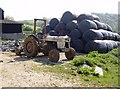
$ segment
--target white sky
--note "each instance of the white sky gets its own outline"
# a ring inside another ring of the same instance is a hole
[[[82,13],[89,13],[93,12],[102,13],[116,13],[117,15],[118,11],[118,1],[120,0],[0,0],[0,6],[5,12],[5,16],[11,16],[16,20],[25,20],[37,18],[44,18],[42,17],[50,18],[57,17],[55,18],[60,18],[65,11],[71,11],[71,12],[76,14],[78,15]]]

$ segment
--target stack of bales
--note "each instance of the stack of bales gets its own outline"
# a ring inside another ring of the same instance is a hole
[[[67,35],[71,37],[71,47],[72,47],[78,52],[83,52],[87,53],[91,51],[97,51],[101,53],[105,53],[116,47],[118,47],[120,45],[119,41],[120,39],[120,35],[116,33],[112,32],[112,27],[107,24],[101,22],[99,17],[95,15],[83,14],[81,14],[78,16],[73,15],[71,12],[67,11],[62,15],[60,21],[56,18],[51,19],[48,26],[46,27],[46,31],[49,35],[54,36],[63,36]]]

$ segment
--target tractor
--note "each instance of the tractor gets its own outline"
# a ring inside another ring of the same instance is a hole
[[[22,52],[28,57],[32,57],[32,58],[37,56],[38,54],[38,53],[42,52],[44,55],[48,56],[50,61],[53,62],[58,62],[60,57],[60,52],[65,52],[65,55],[68,60],[72,60],[74,57],[76,53],[74,49],[71,47],[70,46],[70,37],[66,36],[68,35],[64,36],[51,36],[46,33],[46,20],[44,19],[34,19],[34,29],[33,34],[28,36],[29,37],[26,37],[22,45],[23,46],[20,46],[16,47],[15,54],[16,52],[16,55],[20,56]],[[36,22],[39,20],[44,22],[44,31],[43,31],[44,33],[43,34],[37,33],[36,32]]]

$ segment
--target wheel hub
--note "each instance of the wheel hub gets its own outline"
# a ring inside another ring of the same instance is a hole
[[[27,45],[27,51],[30,53],[33,51],[32,44],[30,41]]]

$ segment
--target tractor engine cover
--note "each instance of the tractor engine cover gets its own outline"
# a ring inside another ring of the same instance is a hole
[[[57,42],[57,48],[60,49],[64,49],[65,47],[65,43],[68,42],[69,44],[70,40],[70,37],[66,36],[47,36],[42,40],[47,41],[51,42],[49,41],[53,42]]]

